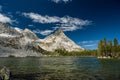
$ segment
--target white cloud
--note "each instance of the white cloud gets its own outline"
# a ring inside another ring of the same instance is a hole
[[[88,40],[90,41],[86,41],[78,42],[78,44],[87,49],[96,49],[98,45],[99,40]]]
[[[51,34],[51,33],[55,31],[53,30],[46,30],[40,31],[42,30],[33,30],[33,32],[38,34],[45,35]]]
[[[83,20],[81,19],[68,16],[61,17],[53,16],[52,17],[47,15],[45,16],[43,16],[39,14],[34,13],[30,12],[32,13],[23,13],[24,16],[33,20],[33,22],[36,22],[44,24],[56,24],[56,26],[52,28],[54,28],[54,30],[60,28],[64,31],[72,31],[80,29],[84,28],[82,27],[88,25],[92,22],[88,20]]]
[[[60,28],[61,29],[64,31],[72,31],[80,29],[82,29],[82,26],[77,26],[73,24],[61,24],[55,27],[53,27],[55,30]]]
[[[65,3],[73,1],[71,0],[51,0],[52,2],[59,3],[64,2]]]
[[[58,17],[52,16],[54,17],[50,17],[46,15],[47,16],[43,16],[35,13],[23,13],[23,15],[31,19],[35,22],[44,23],[54,23],[59,22],[59,21]]]
[[[96,44],[88,44],[84,45],[84,47],[93,47],[98,45]]]
[[[15,21],[13,20],[12,20],[8,17],[0,13],[0,22],[7,23],[11,23]]]
[[[0,11],[2,11],[2,6],[0,4]]]
[[[31,27],[35,25],[30,24],[27,26]]]
[[[84,41],[78,43],[80,44],[84,44],[95,43],[99,41],[100,40],[90,40],[88,41]]]

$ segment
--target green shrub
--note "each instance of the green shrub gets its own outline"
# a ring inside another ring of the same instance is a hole
[[[16,57],[14,55],[10,55],[7,57]]]

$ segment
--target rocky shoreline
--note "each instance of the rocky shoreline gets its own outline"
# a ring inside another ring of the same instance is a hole
[[[10,80],[10,70],[4,66],[0,66],[0,80]]]

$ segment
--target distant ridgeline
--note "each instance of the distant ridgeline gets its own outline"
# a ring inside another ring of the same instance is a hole
[[[70,52],[75,51],[79,52],[84,51],[84,48],[83,48],[75,43],[75,42],[70,39],[65,35],[63,31],[59,29],[55,33],[50,35],[43,39],[38,38],[35,33],[28,29],[23,29],[25,30],[18,28],[12,27],[8,25],[1,22],[0,23],[0,57],[26,57],[30,56],[34,57],[32,56],[38,57],[48,55],[53,55],[56,51],[55,57],[56,55],[58,56],[63,54],[64,53],[60,54],[59,55],[59,50],[61,51],[65,50],[63,51]],[[53,54],[51,54],[52,52]]]
[[[73,41],[65,35],[63,31],[59,29],[55,33],[50,35],[43,39],[39,39],[31,30],[27,29],[23,30],[24,29],[15,28],[8,25],[0,22],[0,57],[32,57],[49,56],[93,56],[102,58],[104,57],[108,58],[107,57],[111,58],[115,57],[119,57],[120,55],[120,45],[118,43],[117,39],[115,38],[113,42],[111,41],[107,41],[106,39],[102,40],[99,41],[98,46],[98,50],[86,50],[80,46],[78,45]]]

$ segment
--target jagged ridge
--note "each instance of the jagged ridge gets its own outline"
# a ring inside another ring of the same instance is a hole
[[[82,51],[85,49],[81,47],[76,44],[64,34],[62,30],[61,31],[60,29],[55,32],[55,33],[48,36],[42,41],[41,42],[39,45],[41,46],[39,47],[41,47],[45,50],[49,51],[53,51],[57,49],[65,49],[70,52],[71,51]]]
[[[48,36],[44,39],[39,39],[31,30],[27,29],[23,30],[18,28],[14,28],[6,24],[0,22],[0,56],[2,57],[6,57],[10,55],[13,55],[18,57],[33,56],[41,56],[41,55],[46,53],[46,51],[53,51],[57,49],[65,49],[70,52],[71,51],[82,51],[85,49],[81,47],[76,44],[64,34],[65,33],[61,30],[60,29],[55,32],[55,33]]]
[[[27,29],[23,30],[18,28],[14,28],[6,24],[2,23],[0,23],[0,56],[2,57],[6,57],[12,55],[19,57],[34,56],[41,56],[44,52],[45,54],[45,50],[44,50],[35,43],[33,42],[39,39],[33,32]]]

